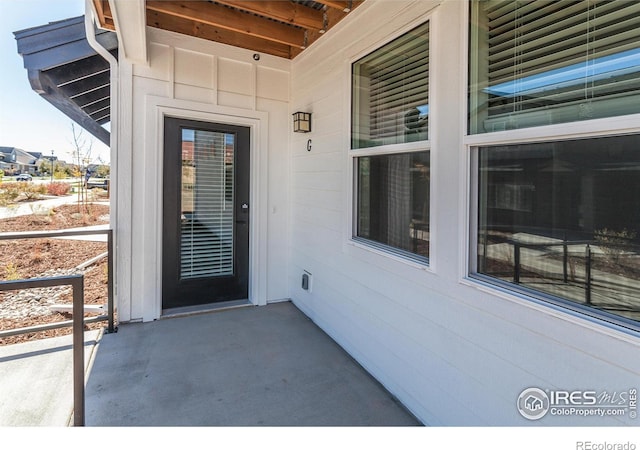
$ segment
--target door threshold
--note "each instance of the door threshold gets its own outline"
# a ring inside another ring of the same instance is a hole
[[[247,299],[240,300],[236,300],[198,305],[172,308],[162,310],[161,319],[179,317],[205,313],[216,312],[250,306],[255,306]]]

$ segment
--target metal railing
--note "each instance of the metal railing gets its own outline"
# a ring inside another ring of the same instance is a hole
[[[0,291],[19,290],[58,286],[71,285],[73,297],[72,312],[72,320],[43,325],[0,331],[0,338],[59,328],[72,327],[73,345],[73,354],[74,426],[84,426],[85,419],[84,324],[102,321],[108,321],[107,332],[117,332],[114,321],[113,282],[113,230],[108,230],[53,231],[10,233],[0,233],[0,240],[9,240],[99,235],[106,234],[108,251],[107,298],[107,315],[103,315],[84,320],[84,275],[78,274],[63,276],[5,281],[0,281]]]
[[[550,247],[562,246],[562,256],[563,282],[568,283],[568,268],[567,270],[569,256],[568,245],[585,245],[585,303],[591,305],[591,283],[592,279],[591,272],[591,267],[592,257],[590,245],[598,244],[594,241],[564,241],[560,243],[527,243],[509,239],[504,242],[513,246],[514,256],[514,267],[513,282],[520,285],[521,268],[522,270],[521,259],[521,248],[540,249]]]
[[[533,263],[526,264],[523,260],[522,249],[530,249],[536,251],[543,251],[547,249],[558,256],[561,267],[554,273],[548,274],[543,278],[555,280],[568,284],[576,275],[573,270],[570,278],[568,269],[570,259],[580,258],[583,262],[582,266],[584,273],[579,276],[584,279],[579,283],[583,286],[583,301],[586,306],[593,306],[592,297],[594,286],[594,280],[593,276],[595,257],[594,248],[618,249],[621,255],[624,252],[635,255],[640,255],[640,248],[629,240],[623,240],[619,243],[604,243],[597,240],[570,240],[564,239],[556,241],[538,242],[529,242],[508,238],[501,238],[494,236],[491,240],[496,244],[505,244],[513,250],[510,256],[503,259],[505,263],[512,266],[510,271],[500,270],[501,276],[511,278],[513,283],[519,285],[528,283],[523,278],[544,272],[543,268],[539,267],[540,272],[536,271]],[[486,273],[488,253],[487,248],[490,240],[485,238],[483,242],[484,249],[481,272]],[[569,251],[569,247],[583,246],[584,250],[580,253]],[[546,253],[540,256],[553,261],[553,257]],[[561,247],[559,252],[552,249]],[[573,301],[579,300],[573,297]]]

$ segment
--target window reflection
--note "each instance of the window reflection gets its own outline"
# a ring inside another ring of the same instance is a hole
[[[358,211],[357,236],[425,258],[429,257],[429,183],[430,177],[429,152],[422,152],[371,156],[358,158]]]
[[[640,134],[596,139],[480,148],[478,256],[478,273],[487,275],[588,306],[640,321]]]

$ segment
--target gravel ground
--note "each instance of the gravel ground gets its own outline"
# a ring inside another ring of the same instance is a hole
[[[107,299],[106,281],[107,277],[106,257],[83,270],[77,269],[77,266],[105,252],[106,244],[102,242],[93,242],[57,239],[33,239],[31,240],[0,241],[0,276],[2,280],[13,279],[23,279],[81,273],[85,274],[85,304],[106,305]],[[67,320],[71,318],[70,314],[50,311],[51,304],[70,304],[72,296],[69,286],[0,292],[0,330],[4,330]],[[100,204],[94,204],[82,209],[76,204],[58,206],[36,214],[0,219],[0,232],[55,230],[102,224],[108,223],[109,206]],[[4,345],[37,339],[70,334],[71,328],[64,328],[0,339],[0,345]],[[104,323],[88,324],[87,328],[103,327]]]
[[[40,288],[16,291],[6,296],[0,305],[0,319],[11,319],[18,320],[32,318],[50,314],[51,312],[50,306],[64,302],[64,298],[71,292],[70,286],[60,286],[58,287]],[[70,275],[83,272],[75,269],[52,269],[41,274],[42,277],[50,277]]]

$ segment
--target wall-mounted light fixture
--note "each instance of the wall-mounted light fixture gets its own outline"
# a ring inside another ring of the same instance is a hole
[[[311,113],[303,112],[295,112],[293,115],[293,131],[295,132],[306,133],[311,131]]]

